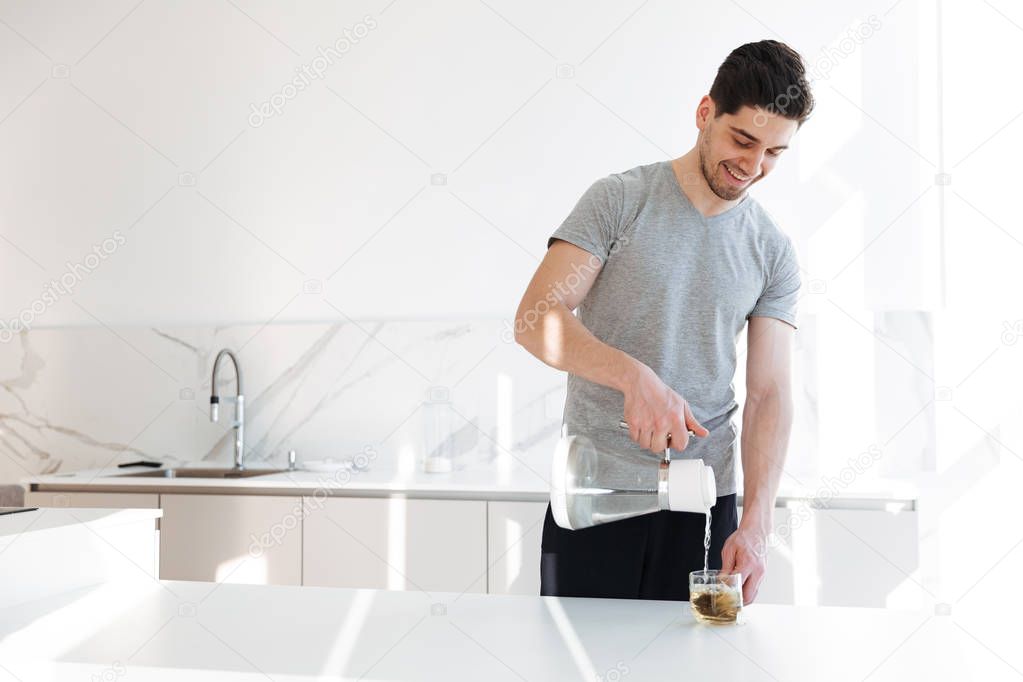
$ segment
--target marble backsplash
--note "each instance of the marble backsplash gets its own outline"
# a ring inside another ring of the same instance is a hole
[[[456,468],[487,462],[502,462],[511,469],[523,468],[546,480],[549,459],[560,430],[565,394],[565,375],[544,365],[514,343],[506,321],[492,320],[459,322],[361,320],[331,323],[248,325],[217,327],[153,328],[68,327],[25,331],[0,346],[0,482],[14,482],[35,474],[101,467],[145,457],[166,461],[232,461],[231,404],[222,405],[220,423],[209,421],[210,374],[214,356],[224,346],[238,352],[246,401],[246,460],[251,463],[284,464],[288,449],[296,449],[299,461],[346,457],[369,451],[381,466],[416,467],[435,441],[426,442],[424,434],[438,425],[448,434],[440,440],[453,454]],[[222,395],[234,394],[233,369],[228,361],[221,368],[217,385]]]
[[[370,454],[380,466],[408,472],[422,466],[426,451],[440,442],[454,454],[455,468],[495,464],[504,472],[549,479],[550,456],[560,433],[567,375],[543,364],[514,342],[507,320],[350,320],[326,323],[171,327],[65,327],[24,331],[0,345],[0,485],[38,474],[102,467],[145,457],[169,462],[232,462],[231,404],[222,405],[220,423],[209,421],[210,373],[216,352],[228,346],[239,354],[246,398],[246,462],[283,466],[289,449],[296,449],[299,461]],[[876,334],[849,336],[843,320],[803,313],[793,349],[794,421],[785,468],[791,480],[813,486],[820,472],[837,471],[872,445],[883,446],[885,456],[868,474],[901,477],[934,467],[935,415],[929,378],[897,357],[896,350],[930,372],[932,365],[930,324],[924,312],[883,313],[876,321]],[[744,397],[745,331],[737,340],[739,351],[734,385],[740,406]],[[219,377],[221,395],[234,394],[233,368],[225,362]],[[857,415],[854,429],[849,424],[853,407]]]

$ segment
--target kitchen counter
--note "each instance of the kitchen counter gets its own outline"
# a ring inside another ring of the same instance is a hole
[[[132,586],[112,584],[78,590],[7,609],[0,623],[0,679],[6,671],[21,680],[82,679],[175,680],[300,680],[323,679],[421,680],[586,680],[786,680],[893,680],[972,679],[962,649],[968,639],[947,616],[864,608],[751,605],[745,625],[709,626],[695,623],[685,602],[506,596],[150,581]]]
[[[403,495],[412,498],[547,502],[549,493],[546,470],[538,473],[524,467],[502,470],[496,465],[437,474],[375,467],[359,472],[322,473],[302,470],[235,479],[159,478],[117,476],[132,471],[148,471],[145,467],[104,469],[42,475],[21,481],[30,491],[167,493],[381,497]],[[917,495],[913,487],[899,482],[855,481],[838,490],[830,490],[826,486],[810,487],[787,477],[779,492],[777,507],[824,494],[830,495],[826,505],[831,509],[916,510]],[[212,466],[210,462],[199,462],[190,466]]]
[[[87,586],[110,581],[121,583],[142,577],[150,582],[156,577],[157,540],[156,523],[164,515],[161,509],[53,508],[29,510],[0,516],[0,614],[13,605]],[[0,681],[6,681],[0,665]]]
[[[73,527],[84,527],[94,532],[106,528],[150,520],[154,521],[163,515],[160,509],[46,509],[30,510],[26,509],[17,513],[0,515],[0,552],[24,533],[30,531],[35,532]]]
[[[379,467],[361,471],[318,472],[301,470],[276,473],[245,478],[221,479],[142,477],[118,476],[125,473],[151,471],[143,466],[130,469],[85,470],[66,474],[58,473],[25,479],[22,483],[31,490],[47,491],[141,492],[276,495],[337,495],[367,497],[387,497],[400,494],[421,498],[450,499],[484,499],[530,501],[546,501],[548,497],[548,483],[528,470],[502,474],[490,468],[435,474],[420,472],[405,472]],[[203,462],[189,465],[198,467],[221,466]]]

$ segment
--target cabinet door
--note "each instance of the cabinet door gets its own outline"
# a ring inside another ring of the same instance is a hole
[[[486,501],[430,500],[400,498],[338,498],[306,498],[307,514],[304,521],[303,562],[303,584],[319,586],[482,593],[486,591]]]
[[[908,510],[894,512],[866,510],[823,510],[816,513],[816,550],[818,581],[816,586],[817,603],[826,606],[853,606],[912,609],[925,607],[933,597],[921,585],[919,520],[917,512]]]
[[[543,522],[548,503],[488,501],[488,592],[492,594],[540,595],[540,556]]]
[[[160,496],[163,513],[160,543],[160,579],[256,584],[299,585],[301,580],[302,498],[248,495],[207,495],[165,494]]]
[[[42,491],[28,491],[25,495],[25,505],[34,507],[51,508],[59,507],[76,508],[110,508],[115,509],[138,508],[159,508],[159,498],[158,494],[124,493],[64,492]]]
[[[917,585],[914,577],[919,569],[919,534],[917,512],[911,511],[893,512],[863,509],[816,509],[804,504],[796,504],[789,508],[775,509],[773,529],[775,541],[769,549],[766,575],[757,599],[759,603],[794,604],[800,606],[840,606],[919,609],[923,604],[920,598],[926,592]]]

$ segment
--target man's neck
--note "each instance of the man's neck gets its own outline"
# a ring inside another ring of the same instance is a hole
[[[704,217],[712,217],[726,211],[741,202],[746,196],[730,201],[722,199],[711,190],[700,168],[698,150],[694,148],[682,156],[672,161],[672,167],[680,187],[693,205]]]

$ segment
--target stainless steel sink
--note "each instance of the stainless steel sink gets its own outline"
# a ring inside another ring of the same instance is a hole
[[[113,475],[117,477],[173,478],[202,478],[215,479],[246,478],[284,472],[288,469],[251,469],[219,468],[200,468],[184,467],[182,468],[157,469]]]

